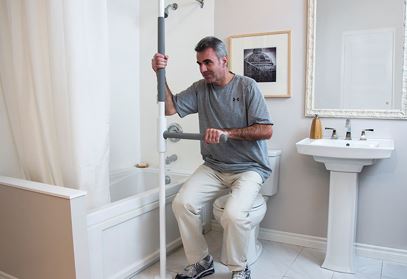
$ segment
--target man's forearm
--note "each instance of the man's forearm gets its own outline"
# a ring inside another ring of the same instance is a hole
[[[238,128],[222,129],[228,133],[228,137],[232,139],[245,140],[257,140],[270,139],[272,135],[272,125],[270,124],[255,124],[248,127],[242,128]]]
[[[165,83],[166,87],[166,96],[165,109],[165,113],[167,116],[172,115],[176,113],[176,110],[175,105],[173,101],[173,95],[167,83],[167,82]]]

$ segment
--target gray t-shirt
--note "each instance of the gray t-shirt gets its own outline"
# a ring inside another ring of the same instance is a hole
[[[181,118],[189,114],[198,113],[200,133],[204,134],[207,128],[242,128],[250,126],[254,124],[272,124],[264,99],[256,83],[253,79],[243,76],[235,75],[231,81],[224,87],[220,87],[207,82],[203,79],[192,84],[190,87],[173,97],[176,110]],[[226,143],[214,144],[207,144],[201,140],[201,153],[206,165],[220,172],[228,172],[237,173],[252,170],[258,172],[265,181],[271,172],[267,154],[267,145],[266,140],[248,141],[229,139]]]

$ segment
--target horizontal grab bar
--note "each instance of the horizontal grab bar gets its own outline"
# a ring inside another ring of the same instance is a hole
[[[165,139],[170,138],[175,138],[193,140],[203,140],[204,136],[200,134],[196,133],[188,133],[170,132],[166,131],[162,134]],[[220,137],[220,142],[223,143],[227,142],[228,138],[227,135],[223,134]]]

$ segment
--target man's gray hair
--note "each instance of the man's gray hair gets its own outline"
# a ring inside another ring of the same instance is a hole
[[[201,52],[207,49],[207,48],[211,48],[215,51],[218,58],[219,59],[220,59],[227,56],[227,51],[225,45],[221,40],[217,38],[212,36],[208,36],[200,40],[196,46],[195,49],[196,52]]]

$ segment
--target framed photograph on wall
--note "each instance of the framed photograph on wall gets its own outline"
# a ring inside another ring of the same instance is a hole
[[[291,67],[291,31],[274,32],[238,35],[229,37],[229,69],[234,73],[250,77],[256,80],[262,92],[265,97],[291,97],[291,79],[290,75]]]

